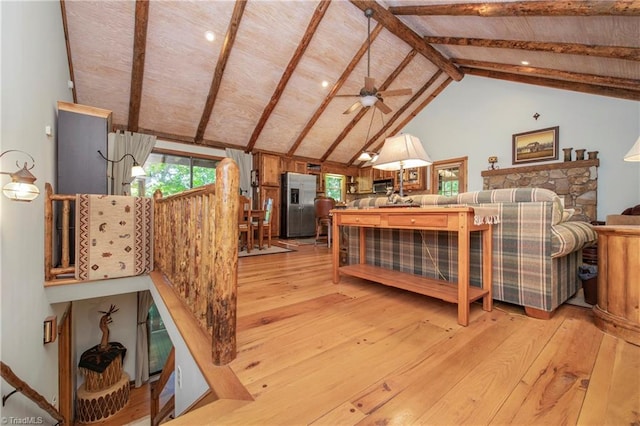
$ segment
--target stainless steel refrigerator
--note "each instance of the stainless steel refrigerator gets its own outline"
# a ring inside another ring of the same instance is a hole
[[[281,174],[281,192],[282,196],[281,209],[281,236],[286,238],[315,236],[315,213],[314,200],[316,196],[316,176],[289,172]]]

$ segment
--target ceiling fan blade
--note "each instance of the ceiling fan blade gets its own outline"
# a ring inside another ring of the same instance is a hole
[[[352,105],[345,111],[344,110],[343,114],[349,114],[353,112],[361,106],[361,104],[359,100]]]
[[[408,88],[404,88],[406,89],[398,89],[382,91],[378,92],[378,95],[383,96],[396,96],[411,95],[412,93],[412,89]]]
[[[385,114],[392,112],[392,109],[388,106],[381,100],[378,100],[375,104],[375,106],[379,109]]]
[[[360,97],[360,95],[358,94],[352,94],[354,95],[348,94],[337,94],[339,95],[334,95],[334,97]]]
[[[370,77],[365,77],[364,89],[368,92],[372,92],[375,88],[375,79]]]

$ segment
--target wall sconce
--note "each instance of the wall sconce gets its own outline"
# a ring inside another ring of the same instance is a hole
[[[16,152],[21,153],[29,157],[32,163],[31,167],[27,167],[27,163],[26,161],[21,169],[17,160],[16,163],[17,171],[12,173],[10,172],[0,172],[0,174],[5,174],[10,175],[12,182],[11,182],[3,186],[3,194],[8,198],[15,201],[22,201],[29,202],[37,198],[40,192],[35,184],[36,178],[30,171],[35,165],[35,159],[29,154],[20,150],[8,150],[0,154],[0,158],[6,154],[12,152]]]
[[[131,177],[134,178],[141,176],[145,176],[147,174],[137,161],[133,155],[129,153],[125,154],[118,160],[111,160],[107,158],[102,154],[100,150],[96,152],[98,152],[103,159],[111,163],[118,163],[122,161],[127,157],[131,157],[133,161],[133,165],[131,171]]]
[[[54,342],[56,340],[57,332],[57,316],[49,316],[44,320],[43,339],[43,343],[45,344]]]

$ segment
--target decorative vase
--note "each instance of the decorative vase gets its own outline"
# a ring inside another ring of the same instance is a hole
[[[594,160],[598,158],[598,152],[600,151],[590,151],[586,154],[588,154],[588,159],[590,160]]]
[[[564,156],[564,162],[571,161],[571,155],[573,148],[563,148]]]
[[[576,161],[579,161],[584,160],[584,155],[586,151],[586,149],[576,149]]]

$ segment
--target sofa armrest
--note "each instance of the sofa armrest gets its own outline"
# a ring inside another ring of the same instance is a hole
[[[552,226],[552,250],[551,257],[554,258],[560,257],[596,243],[597,241],[597,235],[592,225],[586,222],[576,221],[571,221],[560,223]]]

